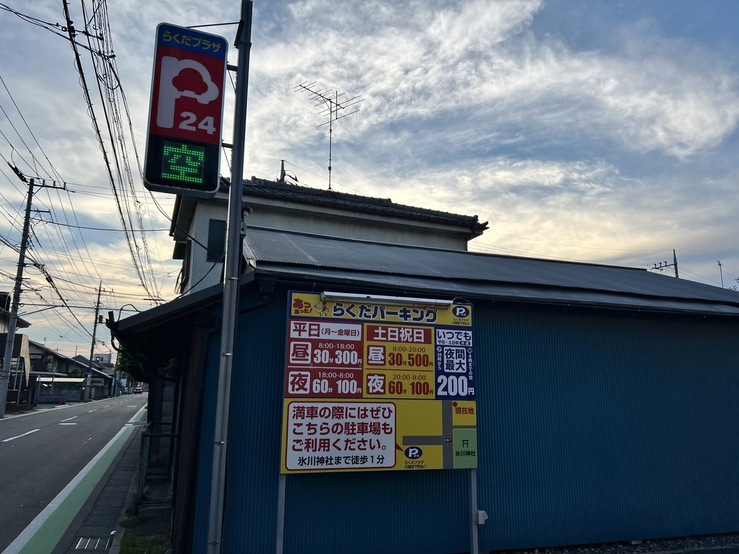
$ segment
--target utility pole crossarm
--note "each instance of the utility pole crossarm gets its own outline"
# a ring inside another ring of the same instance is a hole
[[[651,269],[661,271],[665,268],[670,267],[674,267],[675,278],[679,278],[678,261],[676,255],[675,249],[673,249],[673,263],[668,263],[667,261],[655,263]]]

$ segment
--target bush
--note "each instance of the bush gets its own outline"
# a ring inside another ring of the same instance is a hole
[[[122,540],[120,554],[165,554],[170,551],[170,544],[168,539],[160,536],[139,536],[127,533]]]

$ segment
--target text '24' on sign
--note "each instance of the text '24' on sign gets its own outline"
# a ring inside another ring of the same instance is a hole
[[[154,60],[144,176],[145,186],[151,190],[193,196],[212,196],[217,192],[220,181],[220,155],[226,64],[228,45],[224,37],[162,23],[157,28],[156,47]]]

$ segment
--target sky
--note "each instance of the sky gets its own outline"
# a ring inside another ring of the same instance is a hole
[[[333,124],[331,188],[337,191],[391,199],[397,203],[478,217],[490,227],[469,249],[485,253],[638,267],[674,276],[673,249],[677,257],[680,277],[730,289],[739,285],[738,231],[739,126],[739,2],[684,0],[418,0],[255,0],[254,5],[247,116],[245,175],[276,180],[283,159],[289,175],[302,185],[326,190],[329,143],[327,119],[307,94],[294,91],[300,84],[362,100],[357,111]],[[229,64],[238,62],[234,42],[241,6],[239,0],[115,0],[68,0],[83,77],[78,73],[62,0],[3,0],[0,9],[0,291],[13,289],[28,187],[9,166],[13,165],[36,185],[20,316],[33,325],[22,332],[65,355],[89,355],[98,292],[100,314],[118,319],[175,298],[180,262],[171,259],[174,245],[168,232],[174,196],[145,190],[142,179],[156,25],[163,22],[181,26],[210,25],[202,30],[224,36],[230,44]],[[228,78],[223,141],[232,142],[233,89]],[[95,352],[113,352],[108,329],[98,325]],[[228,157],[223,156],[221,174],[230,175]]]

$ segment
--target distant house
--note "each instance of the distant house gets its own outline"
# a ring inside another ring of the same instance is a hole
[[[68,357],[31,340],[29,344],[31,375],[31,392],[34,403],[50,403],[79,402],[84,400],[84,391],[86,386],[88,363],[85,357],[73,358]],[[100,399],[110,396],[113,378],[104,371],[96,364],[92,369],[90,399]]]
[[[84,375],[86,366],[81,363],[54,350],[34,341],[30,341],[30,350],[32,373],[39,375],[52,375],[74,377],[78,377]]]
[[[396,204],[389,199],[375,198],[253,178],[244,184],[244,205],[248,212],[246,219],[247,226],[286,230],[335,237],[465,251],[470,240],[481,235],[487,227],[487,223],[480,222],[477,216],[468,216]],[[183,260],[179,286],[181,293],[191,293],[221,282],[226,232],[228,191],[225,180],[218,194],[212,200],[177,196],[170,231],[175,243],[173,258]]]
[[[6,292],[0,292],[0,333],[7,333],[9,329],[11,302],[11,294]],[[31,324],[25,320],[19,317],[17,321],[17,329],[29,328]]]
[[[84,367],[83,374],[86,378],[89,369],[91,376],[91,386],[90,399],[93,400],[112,396],[114,379],[112,365],[108,363],[101,363],[95,360],[90,364],[89,359],[81,355],[77,355],[72,358],[79,366]]]
[[[112,360],[112,353],[109,352],[105,353],[99,353],[95,352],[93,356],[93,359],[97,367],[109,375],[113,375],[115,369],[115,365]]]
[[[14,406],[31,403],[33,398],[29,395],[29,387],[31,367],[31,362],[28,336],[20,334],[14,334],[14,344],[9,372],[8,387],[8,393],[6,403],[12,410]],[[4,355],[6,347],[8,334],[5,332],[0,334],[0,357]]]

